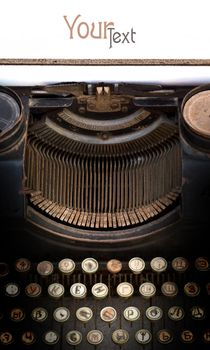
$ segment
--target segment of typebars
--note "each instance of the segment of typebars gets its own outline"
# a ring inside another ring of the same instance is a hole
[[[181,183],[181,164],[179,140],[176,127],[168,123],[164,123],[150,133],[136,140],[121,144],[105,145],[86,144],[72,140],[55,132],[43,122],[38,122],[30,129],[26,155],[26,169],[27,181],[26,186],[29,190],[31,203],[53,218],[59,219],[61,222],[82,227],[100,228],[118,228],[143,223],[164,211],[168,206],[172,205],[179,195]]]

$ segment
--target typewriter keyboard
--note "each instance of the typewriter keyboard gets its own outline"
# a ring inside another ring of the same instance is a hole
[[[201,350],[210,348],[210,260],[205,257],[198,257],[192,260],[181,257],[176,257],[170,261],[166,261],[163,257],[156,257],[148,262],[139,257],[134,257],[128,261],[120,261],[116,259],[101,262],[91,257],[77,263],[68,257],[58,262],[44,261],[33,263],[25,258],[17,259],[14,263],[0,262],[0,349],[54,349],[58,350],[75,349],[81,350],[98,349],[124,349],[128,350],[143,349],[147,350],[180,349]]]

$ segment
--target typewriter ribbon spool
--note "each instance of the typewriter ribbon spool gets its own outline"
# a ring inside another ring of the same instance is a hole
[[[208,151],[210,144],[210,85],[203,85],[192,90],[186,95],[183,101],[181,109],[182,115],[182,123],[184,134],[187,140],[189,140],[191,144],[199,148],[203,151]]]
[[[6,88],[0,88],[0,110],[1,108],[0,117],[0,153],[6,151],[16,144],[20,139],[23,134],[24,128],[25,130],[24,123],[24,117],[22,103],[20,99],[16,93],[10,89]]]

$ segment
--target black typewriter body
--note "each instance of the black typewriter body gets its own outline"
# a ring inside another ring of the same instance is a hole
[[[210,344],[210,256],[209,252],[210,164],[210,86],[168,86],[115,83],[109,84],[68,83],[34,87],[0,87],[0,206],[1,228],[0,255],[0,347],[11,349],[99,349],[143,349],[147,350],[178,349],[208,349]]]

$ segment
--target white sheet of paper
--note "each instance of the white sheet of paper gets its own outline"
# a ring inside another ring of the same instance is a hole
[[[209,0],[133,0],[129,1],[115,0],[100,1],[96,0],[15,0],[0,0],[0,58],[16,58],[35,59],[39,58],[70,59],[78,58],[83,59],[193,59],[210,59]],[[104,22],[114,24],[107,27],[106,33],[104,33]],[[101,40],[92,37],[100,34],[99,29],[101,25]],[[96,27],[91,36],[92,22]],[[112,47],[110,48],[111,35],[112,33]],[[67,21],[72,30],[68,28]]]
[[[0,59],[120,59],[210,59],[209,0],[133,0],[129,1],[115,0],[107,0],[102,2],[97,0],[15,0],[0,0]],[[197,85],[210,82],[210,66],[177,66],[125,66],[46,66],[10,66],[0,65],[0,85],[22,85],[41,84],[71,81],[87,81],[94,82],[101,81],[112,82],[117,81],[145,83],[159,83],[169,85]],[[97,34],[101,38],[94,38]]]

